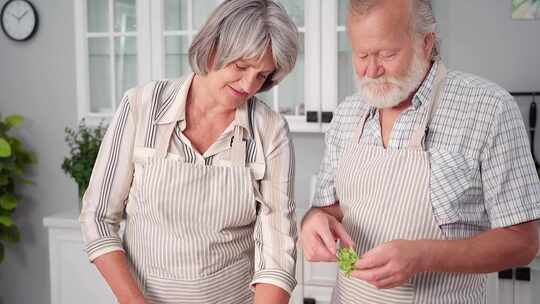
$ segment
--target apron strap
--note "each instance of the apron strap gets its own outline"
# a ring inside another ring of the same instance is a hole
[[[421,124],[413,133],[409,142],[409,148],[415,150],[423,150],[425,137],[427,133],[429,125],[432,119],[434,113],[440,101],[442,94],[444,91],[444,82],[447,70],[442,62],[440,62],[437,68],[437,72],[435,77],[433,90],[432,90],[426,115],[423,120]]]
[[[231,162],[234,166],[245,167],[246,159],[246,143],[243,139],[242,128],[237,125],[234,130],[234,136],[232,141],[231,158]]]

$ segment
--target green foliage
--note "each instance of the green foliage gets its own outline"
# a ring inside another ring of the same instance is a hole
[[[24,118],[19,115],[11,115],[2,120],[1,114],[0,117],[0,264],[3,260],[4,256],[4,242],[15,243],[20,240],[20,232],[13,220],[12,215],[18,204],[23,200],[20,196],[16,194],[16,187],[22,184],[30,184],[32,182],[22,177],[24,173],[36,160],[34,154],[23,146],[21,140],[11,134],[11,130],[24,122]]]
[[[88,186],[93,167],[106,129],[101,122],[98,127],[94,128],[87,127],[83,118],[77,129],[72,129],[68,127],[65,130],[66,135],[65,140],[70,149],[70,153],[69,157],[65,157],[62,166],[63,171],[74,179],[78,186],[79,190],[79,198],[82,199],[82,196]]]
[[[356,252],[353,248],[341,248],[338,252],[338,259],[337,257],[339,267],[341,271],[343,271],[346,277],[350,277],[352,272],[353,270],[354,272],[354,266],[359,258],[358,254]]]

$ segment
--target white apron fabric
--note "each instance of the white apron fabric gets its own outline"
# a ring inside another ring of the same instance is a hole
[[[166,158],[174,124],[171,124],[169,135],[157,142],[156,156],[142,161],[141,172],[136,169],[129,202],[126,208],[126,226],[124,244],[132,269],[147,300],[151,303],[208,303],[233,304],[252,303],[253,294],[249,287],[253,274],[253,232],[256,215],[256,207],[251,174],[245,163],[246,152],[241,128],[236,125],[231,152],[231,167],[196,165]]]
[[[438,69],[426,117],[418,129],[414,131],[407,149],[387,150],[381,147],[364,145],[359,143],[368,113],[364,115],[350,144],[345,148],[338,165],[336,180],[336,189],[340,204],[344,214],[343,224],[357,244],[356,250],[360,255],[377,246],[389,241],[400,239],[414,240],[421,239],[446,239],[434,219],[430,197],[430,169],[429,152],[425,151],[423,145],[426,128],[443,92],[446,70],[442,64]],[[419,273],[405,284],[393,289],[378,289],[363,281],[353,278],[347,278],[339,272],[331,303],[353,304],[430,303],[485,303],[485,276],[478,274],[448,273]]]

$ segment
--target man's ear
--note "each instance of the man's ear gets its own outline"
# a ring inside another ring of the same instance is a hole
[[[426,33],[423,40],[423,46],[424,54],[426,57],[426,58],[430,59],[433,57],[435,42],[436,38],[435,37],[435,33]]]

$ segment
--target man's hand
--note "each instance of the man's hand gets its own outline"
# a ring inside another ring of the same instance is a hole
[[[363,254],[356,264],[356,270],[352,272],[352,276],[367,282],[379,289],[394,288],[402,285],[417,273],[425,271],[425,267],[424,263],[427,252],[427,247],[423,245],[422,241],[396,240],[382,244]]]
[[[354,247],[354,242],[345,230],[342,224],[333,216],[328,213],[317,208],[312,208],[303,220],[300,237],[304,252],[304,256],[311,262],[331,262],[336,261],[336,256],[337,248],[336,242],[339,238],[345,247]]]

